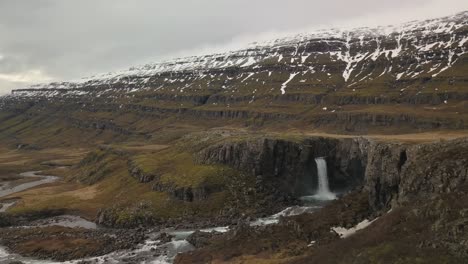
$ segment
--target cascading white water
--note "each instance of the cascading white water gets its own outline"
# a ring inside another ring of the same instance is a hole
[[[326,161],[323,157],[314,158],[317,165],[318,181],[318,188],[317,192],[313,197],[318,200],[332,200],[336,199],[336,195],[330,191],[327,170],[327,165]]]

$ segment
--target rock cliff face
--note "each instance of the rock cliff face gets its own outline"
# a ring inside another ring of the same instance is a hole
[[[369,147],[368,158],[368,165],[366,169],[366,176],[365,187],[369,193],[369,202],[374,211],[378,211],[384,209],[389,209],[393,200],[397,196],[399,191],[402,167],[406,161],[406,146],[400,144],[386,143],[378,143],[372,142]]]
[[[461,129],[467,127],[468,119],[466,104],[468,96],[466,71],[468,67],[468,11],[453,16],[425,21],[418,21],[395,26],[373,28],[359,28],[352,30],[323,30],[251,45],[243,50],[180,59],[137,67],[125,71],[97,76],[78,82],[61,82],[37,85],[30,88],[15,90],[10,96],[0,97],[0,111],[5,113],[1,118],[20,115],[28,118],[40,116],[64,120],[68,125],[95,130],[109,130],[119,134],[130,135],[143,133],[141,127],[124,122],[120,116],[137,115],[135,122],[166,119],[215,120],[221,125],[234,120],[264,125],[269,121],[282,122],[302,127],[306,126],[350,132],[364,133],[373,128],[396,127],[409,130],[428,129]]]
[[[336,192],[344,191],[362,187],[369,195],[369,204],[374,212],[380,212],[411,201],[418,197],[429,197],[453,191],[466,182],[468,175],[468,141],[465,139],[427,144],[407,144],[387,142],[378,142],[363,138],[338,139],[317,137],[301,140],[288,140],[264,138],[248,141],[230,141],[215,145],[202,150],[197,155],[198,162],[209,164],[220,163],[228,165],[256,177],[259,183],[273,183],[274,187],[284,192],[298,196],[311,194],[317,189],[317,170],[314,158],[319,157],[326,157],[330,184],[331,189]]]
[[[277,188],[287,193],[291,193],[297,196],[311,194],[317,187],[317,169],[315,161],[315,157],[326,157],[331,188],[337,191],[341,191],[361,185],[364,179],[364,173],[367,161],[367,149],[368,141],[364,139],[347,139],[313,138],[297,141],[292,141],[277,139],[263,138],[250,141],[228,142],[209,147],[199,152],[196,159],[200,162],[208,164],[219,163],[226,164],[254,176],[259,180],[273,182]]]
[[[315,141],[320,142],[307,152],[319,155],[326,151],[332,174],[339,168],[350,171],[357,168],[365,174],[350,174],[358,179],[362,189],[355,190],[313,213],[281,218],[279,224],[263,227],[238,226],[226,235],[216,238],[196,235],[193,239],[201,247],[194,252],[179,255],[174,263],[205,263],[211,261],[235,262],[241,259],[248,259],[253,263],[272,260],[278,251],[283,252],[279,258],[282,263],[350,263],[372,263],[384,259],[390,263],[397,263],[403,259],[409,262],[464,263],[468,257],[466,247],[468,239],[466,228],[468,221],[466,205],[468,201],[468,138],[424,144],[407,144],[359,139],[334,139],[314,138],[297,141],[263,139],[250,144],[244,143],[222,144],[202,151],[201,156],[204,162],[221,161],[241,168],[260,168],[264,162],[261,157],[267,157],[272,148],[281,149],[289,159],[294,172],[291,176],[279,170],[276,177],[303,177],[298,172],[307,165],[300,158],[308,147],[313,147]],[[355,227],[365,219],[375,219],[369,226],[347,237],[341,237],[333,231],[337,226],[349,228]],[[258,158],[257,164],[246,158],[241,163],[230,159],[240,156]],[[351,165],[357,161],[359,166]],[[283,165],[274,165],[279,168]]]
[[[391,209],[411,203],[419,199],[432,199],[441,195],[453,193],[466,183],[468,158],[468,139],[462,139],[426,144],[415,144],[380,141],[362,137],[337,138],[323,137],[289,136],[270,134],[229,133],[223,130],[217,133],[213,132],[194,133],[179,140],[176,147],[165,152],[150,152],[137,155],[130,152],[102,145],[99,151],[89,154],[80,164],[80,169],[75,178],[84,183],[93,184],[121,170],[138,180],[139,183],[148,185],[148,189],[165,195],[174,202],[188,205],[208,202],[222,194],[227,196],[226,208],[221,209],[219,214],[225,217],[238,216],[244,212],[257,216],[266,213],[274,213],[287,206],[297,204],[300,197],[315,194],[318,187],[317,165],[314,158],[325,157],[331,190],[336,193],[344,194],[350,191],[366,192],[369,207],[374,215],[379,215]],[[189,180],[192,174],[205,175],[203,179],[190,183],[178,181],[181,174]],[[142,217],[142,223],[151,217],[144,214],[144,210],[139,209],[131,213]],[[179,155],[187,150],[191,150],[184,155],[186,162],[177,163]],[[106,211],[109,217],[117,208],[113,211]]]
[[[465,138],[457,140],[426,144],[411,145],[380,143],[375,143],[370,145],[368,156],[369,156],[366,172],[366,176],[365,187],[370,194],[369,199],[370,204],[375,211],[384,209],[388,210],[393,206],[398,206],[407,204],[415,201],[418,199],[425,199],[430,200],[439,195],[452,193],[465,184],[468,176],[468,142]]]
[[[421,197],[429,199],[434,196],[453,193],[459,190],[460,187],[466,184],[468,177],[468,139],[464,139],[413,146],[407,150],[408,160],[402,169],[398,199],[398,204],[406,204],[412,201],[417,197]]]
[[[152,189],[155,191],[168,193],[171,197],[171,198],[187,202],[200,201],[206,200],[209,196],[211,194],[218,192],[223,191],[225,186],[212,186],[214,185],[209,186],[187,187],[177,187],[173,185],[169,184],[162,184],[157,182],[153,185]]]

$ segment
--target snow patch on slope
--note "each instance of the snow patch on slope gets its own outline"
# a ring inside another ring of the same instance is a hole
[[[74,81],[34,85],[31,89],[51,89],[36,93],[31,91],[15,92],[16,96],[80,96],[88,92],[79,89],[86,87],[98,88],[107,91],[111,89],[116,89],[114,84],[119,84],[118,87],[129,86],[129,89],[118,89],[124,92],[135,92],[139,90],[153,88],[152,79],[170,74],[163,84],[157,83],[157,89],[180,81],[182,88],[176,88],[181,92],[190,87],[187,83],[206,78],[220,78],[211,74],[207,72],[211,70],[237,69],[241,68],[245,73],[250,74],[266,65],[261,64],[267,60],[280,62],[295,71],[299,67],[303,68],[298,71],[307,72],[305,62],[327,55],[333,60],[341,61],[345,63],[342,76],[345,81],[355,84],[375,77],[372,73],[365,73],[366,66],[376,60],[387,60],[383,63],[389,63],[379,76],[392,72],[393,59],[406,55],[408,49],[416,50],[414,54],[419,64],[423,65],[431,62],[432,58],[427,58],[425,53],[437,48],[444,50],[444,54],[448,54],[436,68],[431,69],[434,77],[453,66],[457,58],[468,51],[465,47],[468,37],[454,34],[455,30],[468,25],[468,11],[454,16],[423,21],[416,21],[394,26],[388,26],[372,28],[359,28],[350,30],[336,29],[321,29],[305,34],[293,35],[260,43],[252,43],[246,49],[211,55],[186,57],[132,68],[126,70],[99,75]],[[302,51],[310,43],[322,43],[336,48],[329,51],[312,52]],[[449,42],[439,37],[419,42],[418,36],[429,36],[433,34],[450,34]],[[407,68],[403,74],[399,68],[394,75],[399,79],[403,76],[412,77],[424,72],[416,72]],[[192,79],[176,79],[177,74],[191,74]],[[281,85],[281,93],[284,94],[287,85],[295,75]],[[388,48],[388,40],[394,40],[393,48]],[[54,89],[69,89],[65,92],[50,91]],[[309,65],[309,72],[314,73],[314,69]],[[323,65],[319,65],[313,65],[318,69]],[[269,77],[272,71],[268,68]],[[366,51],[362,51],[362,47],[366,47]]]
[[[379,218],[373,219],[375,220],[370,221],[366,219],[359,223],[355,226],[351,228],[348,229],[343,227],[334,227],[333,226],[332,231],[336,233],[341,237],[339,238],[345,238],[350,236],[354,234],[358,231],[366,228],[378,219]]]
[[[287,92],[285,90],[287,86],[287,84],[293,80],[295,76],[299,74],[300,73],[292,73],[287,81],[284,82],[281,87],[281,92],[283,95]]]

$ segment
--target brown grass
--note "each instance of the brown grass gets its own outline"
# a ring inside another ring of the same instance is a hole
[[[397,134],[380,134],[358,135],[336,134],[317,131],[312,131],[292,129],[285,133],[269,132],[272,135],[286,135],[290,136],[311,137],[317,137],[340,138],[356,138],[360,137],[369,138],[374,140],[383,141],[401,142],[408,143],[426,143],[438,141],[443,140],[452,140],[454,139],[468,137],[468,130],[452,131],[443,131],[423,132],[419,133]]]
[[[73,252],[78,255],[88,255],[84,252],[94,252],[99,247],[99,243],[95,240],[79,238],[67,238],[62,237],[58,238],[49,238],[29,240],[24,242],[17,245],[16,250],[20,253],[27,255],[30,255],[38,251],[50,253],[57,252]]]

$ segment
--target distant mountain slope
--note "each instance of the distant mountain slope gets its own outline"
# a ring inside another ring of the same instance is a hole
[[[191,57],[137,67],[124,71],[95,76],[75,82],[65,82],[35,85],[27,89],[14,90],[11,95],[0,98],[0,107],[5,112],[19,111],[24,112],[40,107],[46,112],[58,107],[73,123],[82,125],[99,121],[130,130],[139,130],[131,125],[137,120],[117,124],[116,117],[123,114],[138,115],[139,119],[173,117],[222,120],[241,119],[260,124],[273,120],[288,122],[299,127],[332,127],[351,132],[367,131],[373,127],[404,127],[410,129],[460,129],[468,127],[468,11],[453,16],[423,21],[415,21],[396,26],[348,30],[330,29],[278,39],[269,42],[252,44],[247,49],[219,54]],[[91,113],[86,118],[85,112]]]
[[[378,78],[388,74],[398,80],[402,78],[413,78],[423,75],[435,77],[451,67],[468,49],[468,11],[454,16],[424,21],[411,22],[397,26],[392,26],[373,28],[360,28],[352,30],[341,30],[337,29],[323,30],[307,34],[302,34],[259,44],[253,44],[247,49],[220,54],[183,58],[161,63],[151,64],[140,67],[133,67],[128,70],[91,77],[81,82],[66,82],[34,85],[30,88],[71,88],[90,87],[102,85],[126,84],[140,88],[147,88],[152,83],[150,78],[162,75],[166,73],[191,73],[199,78],[207,77],[207,71],[226,71],[241,68],[247,73],[259,73],[267,70],[273,65],[294,68],[289,70],[301,75],[319,73],[337,73],[326,65],[336,64],[338,72],[341,72],[344,81],[350,86],[360,82]],[[166,79],[162,82],[171,84],[175,82],[188,82],[190,79]],[[379,64],[386,64],[382,71],[377,71],[375,62]],[[398,64],[406,61],[404,65]]]

